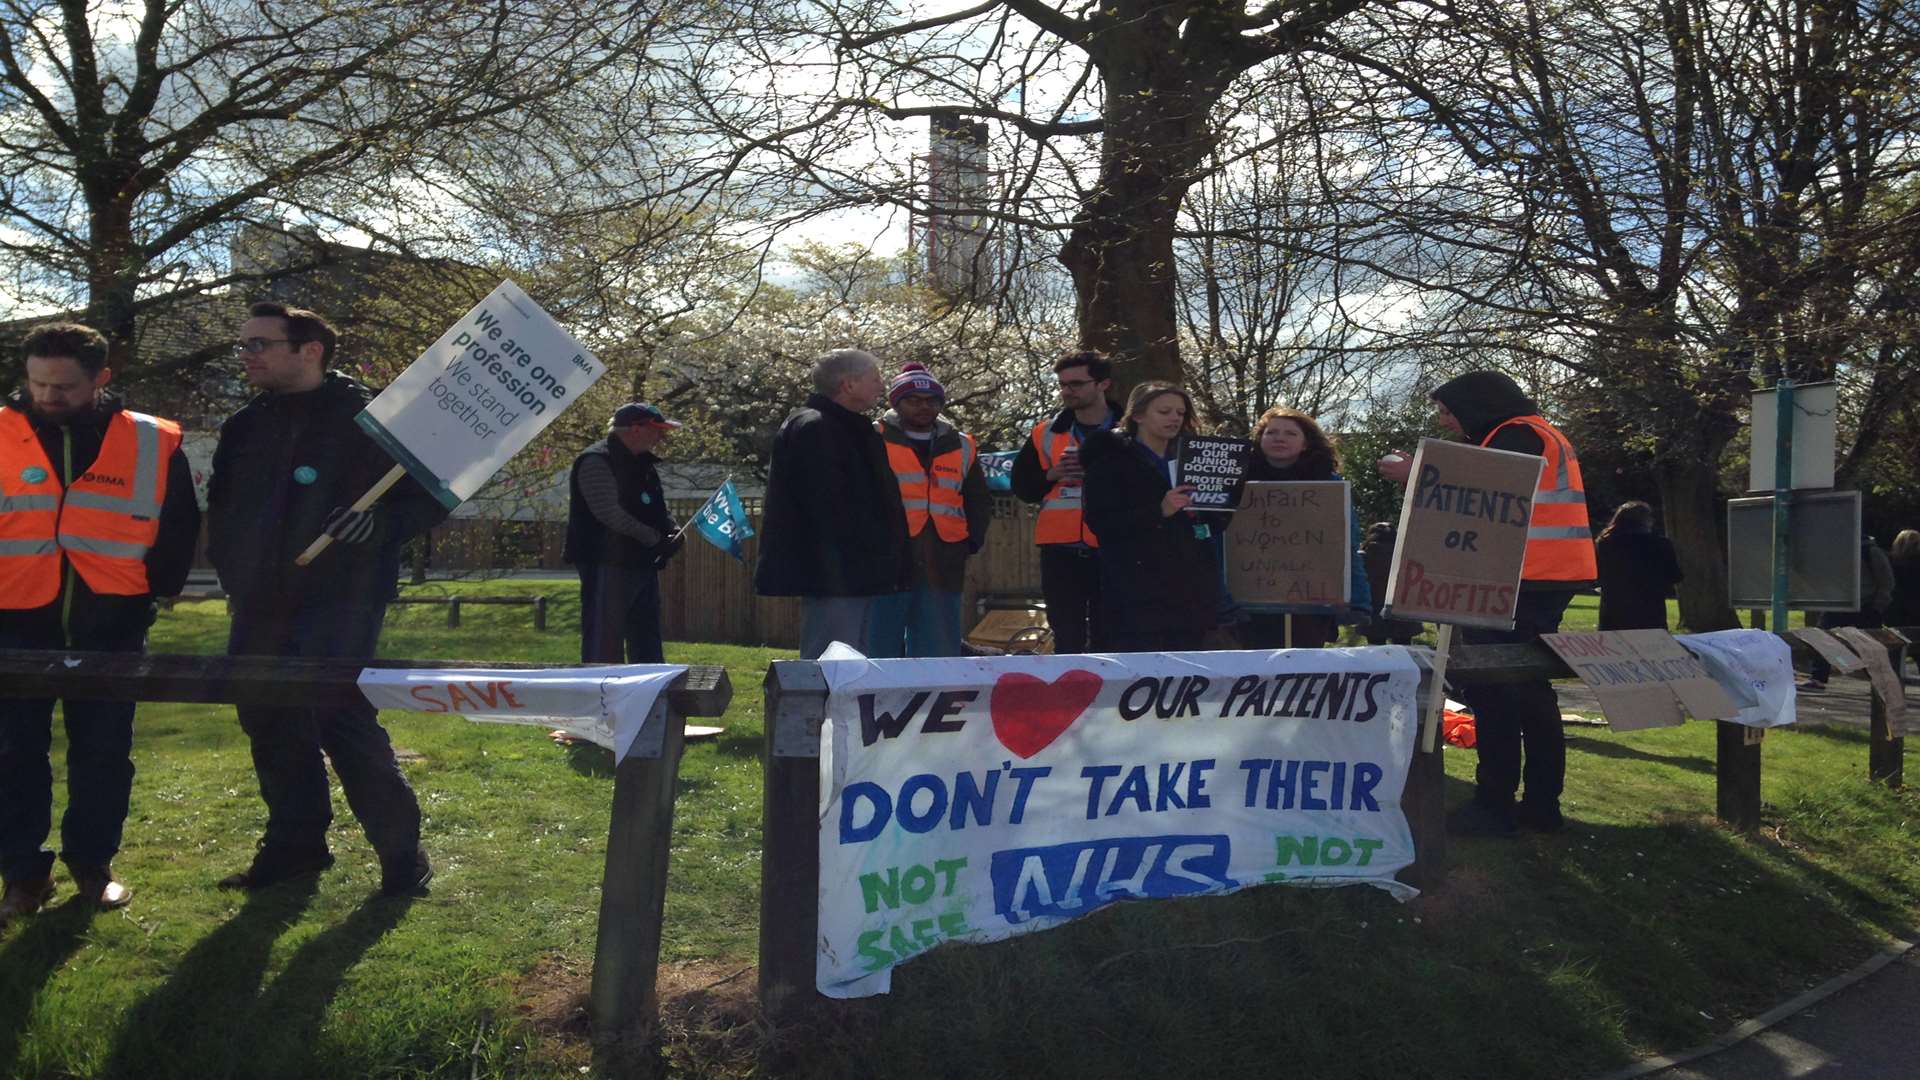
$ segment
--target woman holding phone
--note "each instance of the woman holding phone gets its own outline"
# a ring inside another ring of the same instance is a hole
[[[1216,625],[1220,595],[1218,563],[1211,535],[1226,515],[1198,514],[1189,509],[1193,486],[1173,483],[1181,438],[1195,431],[1190,395],[1172,383],[1150,382],[1136,386],[1129,397],[1121,429],[1090,434],[1081,448],[1086,522],[1099,539],[1100,615],[1094,628],[1094,649],[1115,652],[1190,651],[1200,649],[1205,635]]]

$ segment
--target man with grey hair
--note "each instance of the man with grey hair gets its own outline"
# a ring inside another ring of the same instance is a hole
[[[772,447],[754,586],[761,596],[801,596],[803,613],[801,657],[813,660],[836,639],[872,655],[871,623],[877,601],[905,589],[911,583],[904,512],[883,441],[867,415],[887,389],[875,357],[859,349],[838,349],[818,357],[813,371],[814,393],[783,422]]]

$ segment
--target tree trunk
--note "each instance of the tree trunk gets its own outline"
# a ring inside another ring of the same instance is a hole
[[[1717,464],[1728,440],[1724,434],[1703,432],[1691,447],[1667,446],[1654,471],[1660,491],[1668,536],[1673,543],[1685,578],[1677,587],[1681,624],[1694,633],[1740,626],[1730,602],[1723,507],[1717,484]]]
[[[137,329],[135,308],[139,276],[143,265],[132,233],[131,202],[112,184],[91,185],[85,193],[90,204],[88,302],[83,321],[108,339],[110,367],[123,378],[135,373]]]
[[[1115,393],[1123,397],[1132,386],[1151,379],[1179,383],[1182,377],[1176,316],[1173,237],[1179,197],[1158,180],[1113,176],[1108,179],[1125,190],[1105,187],[1092,198],[1059,255],[1075,284],[1081,342],[1084,346],[1101,350],[1115,359]]]

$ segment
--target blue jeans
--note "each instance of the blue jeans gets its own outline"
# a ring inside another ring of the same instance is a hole
[[[961,594],[918,585],[910,591],[880,598],[874,614],[872,633],[873,657],[935,658],[962,655]]]

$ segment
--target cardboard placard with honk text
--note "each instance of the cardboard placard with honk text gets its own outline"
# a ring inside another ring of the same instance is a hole
[[[1664,629],[1549,634],[1540,637],[1593,691],[1612,729],[1619,731],[1679,725],[1689,715],[1699,719],[1727,719],[1738,715],[1739,705],[1714,679],[1703,664]]]
[[[1504,629],[1512,628],[1534,496],[1544,461],[1541,457],[1423,438],[1413,459],[1399,522],[1398,539],[1381,614],[1412,620]]]
[[[1225,530],[1225,566],[1229,593],[1240,604],[1258,610],[1321,610],[1346,606],[1350,600],[1352,544],[1349,507],[1351,489],[1346,481],[1307,481],[1299,482],[1250,482],[1245,485],[1231,528]]]

